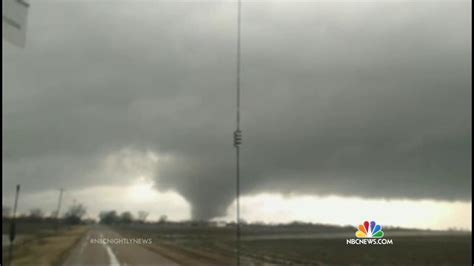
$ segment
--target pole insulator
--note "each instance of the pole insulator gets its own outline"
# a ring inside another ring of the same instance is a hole
[[[235,131],[234,132],[234,146],[236,147],[242,144],[242,132],[241,130],[237,130]]]

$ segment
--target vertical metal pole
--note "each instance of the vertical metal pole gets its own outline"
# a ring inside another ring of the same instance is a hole
[[[10,234],[9,238],[10,242],[9,251],[9,260],[7,265],[11,265],[13,257],[13,244],[15,237],[15,229],[16,231],[15,225],[15,221],[17,208],[19,195],[20,189],[20,185],[17,185],[16,188],[15,202],[14,203],[13,215],[11,219],[10,228]]]
[[[58,200],[58,204],[56,214],[56,230],[58,230],[59,226],[59,217],[62,200],[63,192],[64,188],[63,190],[61,187],[59,196]]]
[[[236,148],[236,154],[237,158],[236,163],[236,184],[237,182],[236,191],[237,198],[236,201],[236,218],[237,222],[236,226],[237,226],[236,230],[237,246],[236,250],[237,254],[237,265],[239,266],[240,264],[240,240],[241,236],[240,219],[240,164],[239,160],[240,154],[240,150],[238,146]]]
[[[234,134],[234,145],[236,149],[236,264],[239,266],[240,264],[240,242],[241,238],[240,215],[240,147],[241,141],[240,118],[240,87],[241,57],[241,0],[237,0],[237,43],[236,82],[236,131]]]

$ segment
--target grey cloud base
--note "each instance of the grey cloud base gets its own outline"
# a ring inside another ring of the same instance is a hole
[[[274,192],[327,195],[332,194],[358,196],[368,198],[399,198],[455,200],[471,200],[471,65],[470,14],[468,1],[420,1],[416,2],[358,3],[244,3],[242,97],[244,143],[242,147],[242,189],[244,193]],[[27,191],[37,191],[60,185],[75,188],[106,184],[122,184],[135,176],[98,176],[90,173],[102,158],[125,147],[131,147],[140,151],[152,150],[174,159],[157,165],[157,187],[162,190],[176,190],[191,203],[193,218],[206,219],[222,215],[234,198],[235,189],[232,133],[234,128],[235,6],[231,3],[197,3],[121,2],[112,7],[107,3],[37,1],[32,8],[26,49],[20,51],[3,42],[3,119],[3,186],[12,187],[18,182],[28,184]]]

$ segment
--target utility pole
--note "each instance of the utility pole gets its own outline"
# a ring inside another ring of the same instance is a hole
[[[14,204],[13,215],[11,218],[10,224],[9,241],[10,239],[9,252],[9,260],[7,265],[10,266],[12,262],[13,256],[13,244],[15,237],[16,229],[15,224],[16,214],[18,202],[19,195],[20,189],[20,185],[17,185],[16,188],[16,192]]]
[[[234,146],[236,150],[236,265],[240,266],[240,242],[241,238],[240,217],[240,146],[242,142],[242,132],[240,128],[240,88],[241,56],[241,0],[237,0],[237,37],[236,72],[236,129],[234,132]]]
[[[28,15],[30,4],[25,0],[2,0],[2,35],[3,39],[16,46],[22,48],[24,48],[26,44],[26,36]]]
[[[30,4],[24,0],[2,0],[2,38],[14,45],[19,47],[24,48],[26,43],[26,33],[27,17]],[[9,253],[7,265],[10,266],[12,262],[13,250],[13,244],[15,237],[16,230],[15,225],[17,207],[20,189],[19,183],[16,187],[16,192],[14,204],[13,214],[10,221],[10,229],[9,236],[10,244],[8,253]]]
[[[59,226],[59,221],[60,223],[59,218],[60,210],[61,206],[63,193],[64,189],[62,188],[60,189],[60,193],[59,195],[57,208],[56,215],[56,230],[58,230]]]

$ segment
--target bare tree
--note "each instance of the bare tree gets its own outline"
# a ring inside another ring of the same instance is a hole
[[[84,205],[80,204],[73,204],[64,215],[66,223],[73,224],[78,224],[81,222],[82,218],[86,213],[86,209]]]
[[[129,224],[133,222],[133,215],[128,211],[124,212],[120,215],[120,222],[122,223]]]
[[[110,211],[102,211],[99,215],[100,223],[105,224],[113,224],[118,222],[119,220],[119,218],[116,211],[114,210]]]

